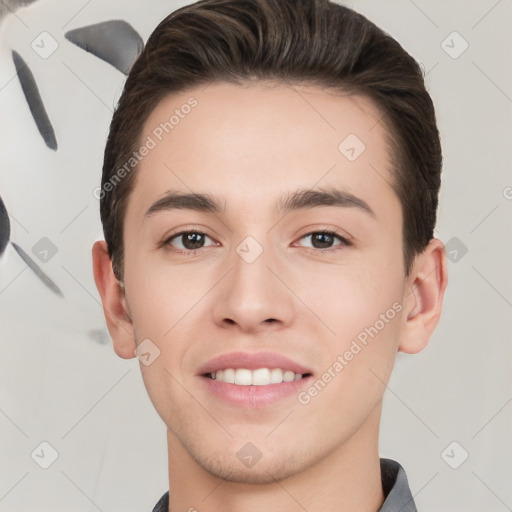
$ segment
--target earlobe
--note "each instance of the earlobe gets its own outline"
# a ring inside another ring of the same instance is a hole
[[[136,348],[135,336],[131,316],[124,292],[116,278],[113,272],[111,260],[108,253],[107,245],[105,241],[98,241],[94,243],[92,250],[93,272],[96,285],[101,298],[105,317],[108,330],[113,341],[114,350],[119,357],[127,359],[135,357],[134,352]]]
[[[446,253],[444,245],[440,240],[433,238],[423,252],[417,256],[412,270],[408,280],[409,290],[404,298],[405,310],[407,317],[403,326],[398,350],[407,353],[416,353],[422,350],[428,343],[441,315],[443,299],[448,280],[447,273]]]

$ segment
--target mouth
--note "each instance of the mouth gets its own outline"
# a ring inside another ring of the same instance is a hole
[[[260,368],[253,370],[246,368],[228,368],[202,374],[203,376],[217,381],[240,386],[267,386],[273,384],[280,384],[284,382],[288,382],[297,381],[311,376],[311,373],[295,373],[294,371],[280,368]]]
[[[197,374],[205,386],[211,397],[219,398],[223,402],[235,407],[252,408],[261,408],[277,402],[300,392],[303,387],[309,384],[313,377],[312,370],[287,357],[277,353],[269,352],[248,353],[244,352],[233,352],[215,357],[200,367]]]

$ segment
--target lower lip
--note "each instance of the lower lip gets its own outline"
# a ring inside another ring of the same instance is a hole
[[[216,380],[205,376],[200,376],[211,393],[232,405],[240,407],[253,408],[258,408],[273,404],[291,395],[298,394],[303,387],[308,384],[312,376],[308,376],[296,381],[284,382],[278,384],[260,385],[237,385]]]

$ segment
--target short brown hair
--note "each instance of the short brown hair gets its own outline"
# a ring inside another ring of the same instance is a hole
[[[123,227],[127,202],[134,185],[135,169],[114,186],[106,187],[116,172],[130,157],[138,145],[144,123],[158,103],[165,95],[212,82],[242,83],[251,80],[265,79],[333,88],[346,93],[364,95],[374,101],[387,128],[394,170],[393,187],[401,203],[403,218],[403,251],[406,273],[408,277],[415,256],[423,251],[433,237],[441,178],[442,155],[433,102],[425,87],[423,73],[418,63],[391,37],[362,15],[348,8],[326,0],[202,0],[174,11],[157,26],[130,71],[111,123],[104,156],[100,210],[104,233],[116,278],[123,280]]]

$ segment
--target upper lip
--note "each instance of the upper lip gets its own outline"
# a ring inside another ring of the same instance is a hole
[[[311,369],[304,366],[283,355],[273,352],[256,352],[252,353],[238,351],[240,352],[232,352],[219,355],[209,360],[198,369],[198,375],[202,375],[230,368],[237,369],[241,368],[253,370],[260,368],[279,368],[283,370],[288,370],[298,374],[312,373]]]

